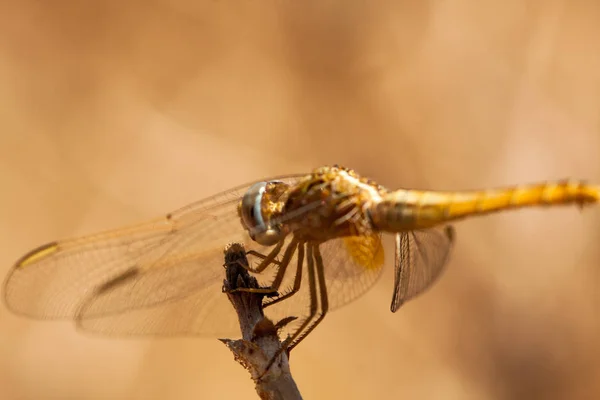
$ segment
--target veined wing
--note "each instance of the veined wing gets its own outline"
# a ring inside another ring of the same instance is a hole
[[[384,263],[384,251],[380,232],[371,232],[363,235],[331,239],[320,244],[319,249],[322,256],[326,287],[330,312],[346,305],[362,296],[376,283],[382,272]],[[286,272],[286,276],[280,291],[282,295],[292,292],[295,277],[299,261],[301,261],[302,284],[299,290],[289,298],[265,308],[265,315],[276,322],[286,317],[298,317],[295,321],[288,324],[282,331],[282,336],[293,333],[309,315],[310,303],[310,290],[308,270],[308,251],[298,249],[292,258]],[[317,286],[317,301],[320,308],[320,292],[322,288]],[[298,258],[299,253],[303,255],[303,260]]]
[[[239,323],[236,315],[226,296],[220,291],[225,272],[221,267],[208,290],[187,290],[188,295],[173,298],[169,301],[162,301],[147,307],[140,307],[116,313],[90,316],[84,308],[95,309],[100,303],[105,310],[103,298],[96,296],[85,305],[77,324],[84,330],[109,335],[149,335],[172,336],[176,335],[227,336],[239,334]],[[383,250],[380,234],[374,233],[367,236],[360,236],[349,238],[334,239],[321,244],[322,254],[331,310],[338,308],[361,296],[377,281],[383,266]],[[265,308],[265,315],[275,322],[291,316],[298,319],[285,327],[282,334],[291,333],[301,323],[308,314],[310,302],[306,254],[303,250],[296,250],[291,257],[280,292],[283,296],[292,289],[299,261],[302,269],[302,284],[299,291],[290,298]],[[292,240],[292,235],[288,235],[286,242],[279,254],[278,261],[281,261]],[[259,275],[260,280],[270,282],[275,271],[271,270]],[[222,249],[212,262],[221,265],[223,256]],[[257,250],[255,243],[245,242],[246,250]],[[181,284],[194,286],[193,277],[187,276],[191,282],[182,279]],[[254,256],[248,255],[249,262],[259,262]],[[265,253],[269,250],[264,248],[256,251]],[[131,286],[122,286],[124,290],[131,290]],[[304,259],[298,258],[302,251]]]
[[[391,312],[396,312],[403,303],[417,296],[429,288],[441,274],[448,261],[449,255],[453,246],[455,233],[452,226],[405,232],[396,234],[395,271],[394,293],[391,308]]]
[[[322,256],[330,311],[346,305],[364,294],[374,285],[381,274],[384,263],[384,252],[380,233],[372,232],[362,235],[330,240],[319,245]],[[425,230],[400,233],[396,237],[395,269],[396,273],[392,311],[395,312],[405,302],[424,292],[438,279],[447,263],[454,241],[454,230],[450,225],[443,228],[432,228]],[[276,304],[278,317],[298,316],[298,320],[285,330],[292,330],[303,321],[303,317],[308,315],[310,300],[306,276],[306,261],[304,261],[304,284],[302,289],[292,300]]]
[[[242,227],[236,209],[238,201],[251,183],[189,205],[162,218],[139,225],[80,238],[49,243],[25,255],[12,268],[4,285],[4,296],[7,307],[16,313],[43,319],[76,319],[80,321],[152,307],[164,303],[169,303],[200,293],[208,299],[212,295],[225,298],[220,289],[224,278],[223,263],[223,248],[229,242],[235,241],[243,243],[250,248],[264,253],[265,249],[253,242]],[[289,175],[271,179],[293,184],[304,175]],[[210,305],[209,301],[194,306],[199,310]],[[181,313],[180,318],[190,318],[185,313]]]
[[[192,287],[178,292],[188,292],[186,296],[175,297],[167,301],[156,302],[151,305],[109,314],[100,315],[93,310],[98,308],[106,310],[106,301],[111,301],[112,297],[94,296],[85,304],[77,323],[83,330],[107,335],[162,336],[188,335],[211,336],[224,336],[239,335],[239,323],[236,315],[225,294],[221,293],[221,287],[224,276],[223,268],[218,269],[208,289],[197,290],[193,274],[199,272],[197,268],[193,268],[179,284]],[[338,308],[352,301],[364,293],[375,283],[381,272],[383,264],[383,250],[380,234],[375,233],[369,236],[337,239],[330,240],[321,245],[330,304],[330,310]],[[291,333],[307,316],[310,303],[306,255],[301,261],[302,275],[302,285],[299,291],[290,298],[265,308],[265,315],[275,322],[291,316],[299,318],[285,327],[284,333]],[[291,290],[298,266],[300,250],[296,250],[287,268],[285,278],[279,292],[284,295]],[[126,291],[137,291],[136,286],[116,284],[114,291],[124,293],[115,297],[115,301],[125,301]],[[270,248],[261,248],[251,241],[245,241],[246,250],[255,250],[265,255]],[[258,276],[261,282],[270,282],[275,271],[271,268]],[[279,254],[278,261],[281,261],[292,240],[292,235],[288,235],[286,242]],[[213,264],[220,266],[223,262],[223,245],[214,257]],[[256,263],[260,261],[252,255],[248,255],[249,262]],[[153,274],[146,274],[142,279],[153,279]],[[143,288],[148,288],[147,284],[138,284]]]
[[[329,295],[329,310],[335,310],[357,299],[373,286],[381,275],[385,260],[384,250],[381,233],[373,232],[359,236],[353,236],[332,240],[321,245],[320,249],[323,260],[326,284]]]

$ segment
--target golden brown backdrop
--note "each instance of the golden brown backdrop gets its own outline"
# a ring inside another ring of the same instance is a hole
[[[255,0],[52,1],[17,0],[0,2],[0,271],[4,274],[22,253],[48,240],[93,232],[153,217],[228,187],[270,175],[309,170],[321,164],[342,163],[391,187],[465,189],[570,177],[600,181],[600,5],[593,1],[327,1]],[[291,366],[305,399],[409,398],[414,399],[591,399],[600,397],[600,295],[600,211],[568,209],[513,212],[459,223],[457,248],[446,275],[431,291],[394,314],[389,312],[392,280],[390,270],[368,295],[331,315],[292,355]],[[0,399],[181,399],[255,398],[251,380],[223,345],[215,340],[116,340],[85,336],[68,323],[36,322],[12,316],[0,308]]]

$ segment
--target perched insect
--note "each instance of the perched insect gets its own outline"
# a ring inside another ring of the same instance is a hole
[[[216,336],[236,334],[239,330],[235,312],[221,290],[223,279],[223,247],[230,242],[242,242],[252,260],[249,270],[259,278],[263,292],[278,295],[265,298],[266,314],[274,320],[296,315],[296,323],[289,325],[287,349],[291,350],[322,320],[327,312],[351,302],[369,289],[377,280],[385,262],[381,237],[383,232],[395,233],[395,281],[391,309],[394,313],[405,302],[425,291],[440,275],[447,262],[454,240],[454,230],[448,223],[462,218],[522,207],[576,204],[581,206],[600,202],[600,188],[580,182],[559,182],[481,191],[447,192],[404,190],[391,191],[342,167],[320,167],[307,175],[294,175],[262,181],[216,195],[144,224],[85,237],[48,243],[30,252],[17,261],[5,282],[4,293],[6,303],[13,312],[36,318],[72,319],[85,331],[119,335],[189,335]]]

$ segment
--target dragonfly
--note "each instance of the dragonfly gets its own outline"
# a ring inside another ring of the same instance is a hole
[[[390,311],[395,312],[406,302],[422,294],[438,280],[447,265],[455,240],[454,222],[470,217],[519,208],[567,205],[586,206],[600,202],[600,187],[567,180],[483,190],[447,192],[404,189],[390,190],[348,168],[335,165],[320,167],[309,173],[265,179],[232,189],[142,224],[78,238],[50,242],[31,251],[16,261],[3,285],[4,302],[13,313],[39,319],[61,319],[74,321],[79,329],[96,334],[124,336],[167,336],[190,335],[217,337],[240,334],[237,315],[221,289],[225,273],[223,267],[223,248],[227,243],[236,242],[244,246],[251,261],[246,268],[259,279],[261,292],[275,294],[264,298],[265,315],[275,321],[295,315],[294,323],[284,325],[288,353],[321,322],[327,313],[356,300],[376,283],[385,264],[383,234],[394,235],[394,283]]]

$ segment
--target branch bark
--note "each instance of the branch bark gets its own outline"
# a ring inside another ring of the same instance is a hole
[[[266,373],[265,369],[269,362],[281,347],[276,325],[264,316],[262,303],[265,295],[260,293],[252,293],[244,291],[230,292],[238,288],[258,288],[258,281],[250,275],[245,267],[249,266],[244,246],[236,242],[227,246],[224,251],[226,275],[223,288],[237,313],[243,338],[238,340],[220,339],[233,353],[236,361],[249,371],[255,383],[255,388],[261,399],[265,400],[302,399],[301,395],[291,374],[287,353],[283,351]]]

